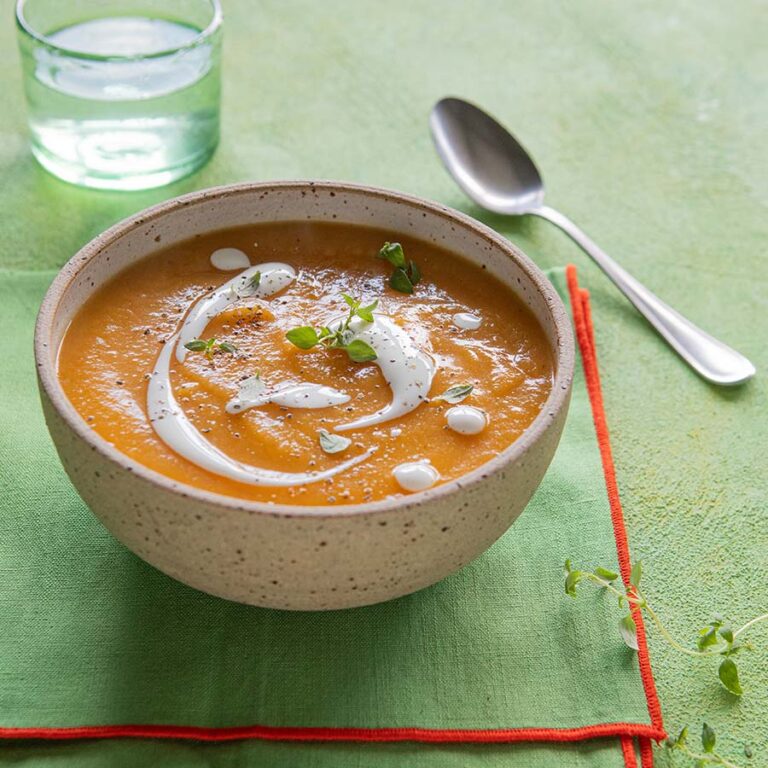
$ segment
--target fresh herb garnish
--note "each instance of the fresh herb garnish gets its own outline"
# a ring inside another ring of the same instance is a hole
[[[369,362],[374,360],[377,358],[377,354],[369,344],[359,339],[354,339],[344,347],[349,357],[356,362]]]
[[[668,737],[664,744],[669,751],[678,751],[695,761],[696,768],[705,768],[705,766],[720,766],[724,768],[739,768],[736,764],[725,758],[715,751],[716,741],[716,735],[713,729],[706,722],[702,724],[701,740],[701,746],[703,753],[696,751],[689,746],[688,740],[689,730],[688,726],[684,727],[677,737]],[[750,748],[748,755],[745,747],[745,753],[748,758],[752,756]]]
[[[255,290],[259,288],[260,283],[261,279],[261,272],[257,271],[249,280],[248,284],[251,288]]]
[[[415,286],[421,281],[421,273],[415,262],[406,259],[402,245],[396,242],[392,243],[386,242],[376,256],[387,261],[395,268],[389,280],[391,287],[401,293],[412,294]]]
[[[361,301],[346,294],[342,294],[343,299],[349,308],[348,316],[333,330],[326,326],[319,327],[303,326],[291,329],[286,334],[286,338],[293,344],[301,349],[307,350],[319,345],[327,348],[344,349],[354,362],[368,362],[376,359],[377,355],[371,346],[364,341],[353,337],[353,331],[349,329],[352,321],[356,316],[368,323],[374,322],[373,312],[378,305],[378,299],[363,307]]]
[[[465,383],[452,386],[440,395],[431,398],[432,401],[444,401],[450,404],[455,404],[460,402],[466,398],[474,389],[473,385],[469,383]]]
[[[751,645],[739,642],[740,635],[755,625],[768,619],[768,613],[758,616],[734,631],[721,615],[715,615],[698,633],[695,649],[684,646],[672,636],[639,588],[642,572],[642,566],[640,560],[632,566],[628,586],[617,587],[613,584],[619,577],[618,573],[602,568],[596,568],[594,572],[573,569],[570,560],[565,561],[565,593],[576,598],[578,584],[584,581],[603,588],[617,597],[620,608],[627,607],[629,613],[619,621],[619,630],[623,640],[629,647],[638,650],[634,613],[643,611],[650,617],[664,639],[675,649],[690,656],[699,658],[717,656],[721,658],[718,670],[718,676],[723,686],[734,695],[741,696],[743,692],[739,677],[738,668],[734,658],[741,650],[751,650]]]
[[[339,435],[333,434],[324,429],[319,429],[319,442],[320,446],[325,453],[332,454],[338,453],[347,449],[351,444],[353,440]]]
[[[314,327],[307,326],[293,328],[286,333],[286,338],[297,347],[305,350],[310,349],[319,343],[319,336]]]
[[[216,338],[212,337],[206,340],[200,339],[193,339],[183,345],[188,351],[202,352],[210,359],[212,359],[216,351],[233,354],[238,350],[234,345],[225,341],[220,343]]]

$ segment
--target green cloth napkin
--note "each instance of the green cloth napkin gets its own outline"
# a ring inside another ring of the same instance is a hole
[[[0,465],[3,469],[0,503],[0,729],[76,728],[81,726],[168,725],[214,728],[255,726],[336,729],[340,728],[514,731],[497,738],[520,738],[519,729],[576,729],[609,723],[629,723],[647,734],[653,731],[636,655],[618,639],[616,602],[588,589],[575,601],[564,596],[561,565],[568,556],[583,564],[616,567],[617,553],[600,454],[582,369],[578,362],[569,419],[552,467],[530,505],[510,530],[474,563],[430,589],[381,605],[347,611],[307,613],[273,611],[235,604],[197,592],[152,569],[116,542],[85,507],[64,475],[45,429],[36,392],[31,346],[35,313],[53,272],[5,271],[0,278],[0,325],[4,332],[4,374],[0,382]],[[151,752],[170,765],[188,765],[192,754],[204,764],[229,765],[244,759],[271,765],[357,766],[360,746],[249,741],[217,746],[148,742],[79,747],[77,765],[106,759],[111,764],[141,764]],[[410,765],[550,766],[552,746],[530,744],[423,747],[414,744],[367,747],[366,766],[407,754]],[[564,746],[572,766],[623,766],[618,738]],[[22,753],[32,761],[65,760],[69,747],[46,746]],[[562,270],[552,276],[565,295]]]

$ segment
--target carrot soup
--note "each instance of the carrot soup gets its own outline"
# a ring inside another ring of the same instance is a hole
[[[521,299],[484,270],[435,245],[382,230],[345,224],[280,222],[213,232],[157,251],[121,272],[88,300],[74,318],[59,349],[58,374],[68,398],[93,430],[131,459],[175,481],[227,496],[272,503],[327,506],[368,502],[424,490],[469,473],[507,448],[535,420],[552,387],[553,361],[544,332]]]

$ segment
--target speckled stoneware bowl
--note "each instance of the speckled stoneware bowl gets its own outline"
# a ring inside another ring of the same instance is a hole
[[[277,182],[214,188],[173,199],[119,223],[88,244],[66,264],[48,291],[38,317],[35,348],[42,402],[47,424],[65,469],[81,496],[114,536],[149,563],[182,582],[214,595],[259,606],[304,610],[346,608],[388,600],[431,585],[472,560],[503,534],[524,508],[550,464],[566,418],[574,363],[573,335],[564,307],[549,281],[525,255],[494,231],[451,209],[397,192],[339,183]],[[511,288],[532,310],[546,332],[556,363],[554,385],[544,408],[528,430],[502,454],[458,480],[398,499],[329,508],[270,505],[212,494],[173,481],[129,459],[92,431],[67,399],[57,379],[56,356],[65,329],[82,303],[120,270],[157,249],[209,231],[255,223],[287,220],[333,221],[376,226],[424,239],[458,252],[478,269],[485,268]]]

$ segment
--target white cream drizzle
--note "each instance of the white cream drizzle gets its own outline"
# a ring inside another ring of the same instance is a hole
[[[242,250],[235,248],[222,248],[214,251],[210,257],[210,261],[213,267],[222,271],[232,271],[245,269],[250,266],[250,259]]]
[[[290,408],[307,409],[321,409],[346,403],[351,399],[350,395],[325,385],[307,382],[295,383],[284,382],[274,386],[264,386],[257,392],[257,388],[241,387],[240,392],[226,404],[226,412],[233,414],[242,412],[248,409],[271,403]]]
[[[440,479],[440,475],[436,468],[430,464],[428,460],[421,460],[416,462],[405,462],[395,467],[392,472],[395,479],[404,490],[411,492],[415,492],[427,489],[432,486]]]
[[[334,431],[347,431],[377,424],[397,418],[413,410],[426,400],[434,377],[436,366],[432,358],[418,347],[406,332],[390,319],[382,315],[374,314],[374,323],[369,323],[356,317],[349,326],[354,338],[363,340],[373,348],[377,356],[375,362],[393,392],[391,402],[374,413],[334,427]]]
[[[195,303],[185,318],[179,334],[179,342],[176,349],[176,358],[180,363],[186,359],[187,349],[183,346],[191,340],[201,336],[209,322],[230,304],[244,297],[265,298],[283,290],[295,280],[296,272],[290,265],[276,262],[271,262],[250,267]],[[258,287],[254,288],[251,283],[257,272],[261,273]]]
[[[480,316],[466,312],[460,312],[462,313],[457,313],[452,316],[452,322],[457,327],[464,330],[476,330],[482,325],[482,319]]]
[[[232,459],[206,439],[188,418],[173,395],[170,371],[171,360],[175,349],[177,361],[183,362],[187,351],[183,346],[187,341],[200,335],[210,320],[230,303],[243,295],[267,297],[287,287],[295,278],[295,271],[288,264],[266,263],[248,269],[238,276],[196,302],[192,307],[181,327],[163,346],[148,384],[147,407],[149,418],[155,432],[172,450],[193,463],[211,472],[243,483],[260,486],[292,486],[308,484],[330,478],[367,459],[376,448],[370,449],[327,470],[303,473],[291,473],[265,469]],[[262,273],[258,288],[251,288],[250,279],[257,271]]]
[[[478,434],[486,428],[489,422],[488,414],[483,410],[474,406],[466,405],[457,405],[449,409],[446,413],[447,422],[450,429],[460,434],[467,435],[473,435]]]

